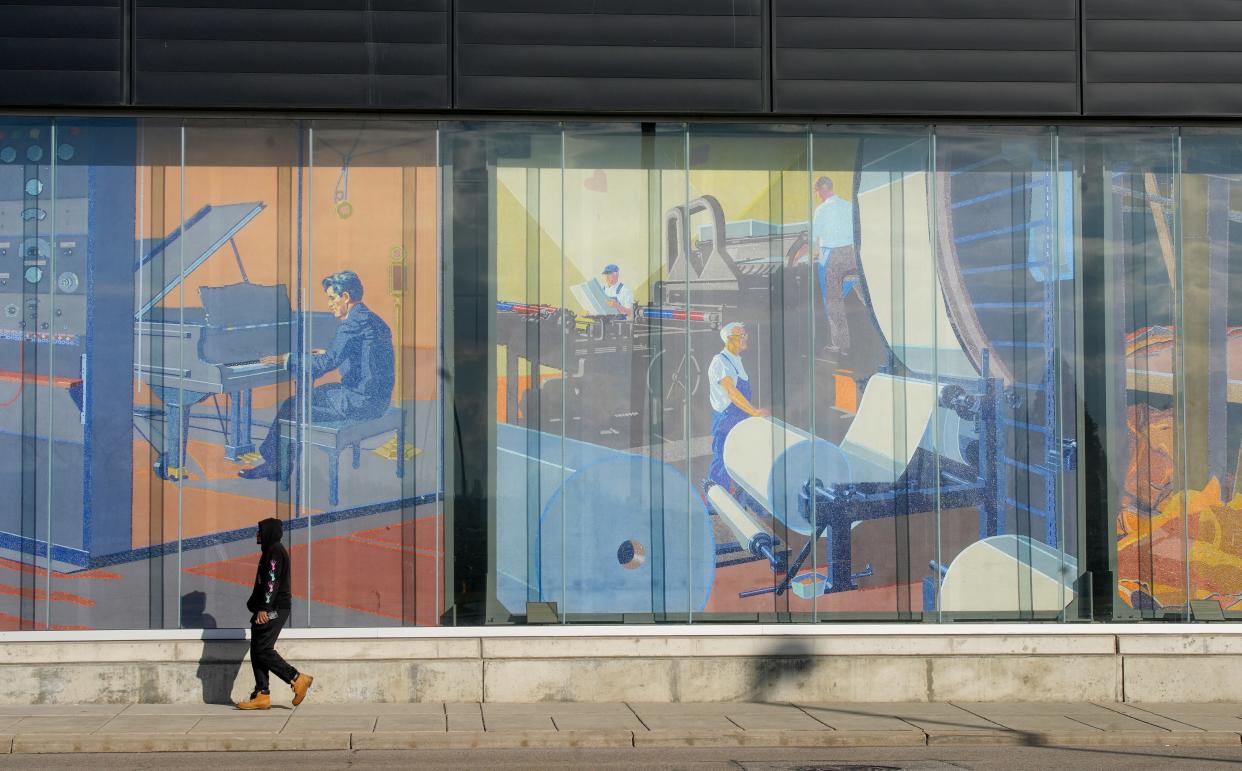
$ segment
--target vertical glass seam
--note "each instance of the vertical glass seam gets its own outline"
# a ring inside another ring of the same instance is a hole
[[[939,406],[940,383],[939,366],[939,321],[938,304],[942,302],[939,271],[940,227],[940,194],[938,156],[938,127],[933,125],[928,128],[929,149],[928,155],[931,202],[929,207],[931,219],[932,299],[932,386],[937,398],[932,412],[933,482],[934,508],[933,512],[935,568],[931,571],[933,580],[933,596],[936,602],[936,623],[943,623],[943,612],[940,601],[941,591],[942,532],[941,445]]]
[[[55,392],[55,334],[53,329],[48,341],[48,383],[47,436],[48,458],[46,506],[46,550],[47,564],[45,609],[46,629],[51,630],[52,587],[54,535],[53,530],[53,518],[56,476],[54,472],[55,410],[52,398]],[[57,121],[53,120],[49,130],[50,177],[49,182],[52,213],[50,219],[51,247],[49,251],[49,299],[48,318],[54,323],[55,315],[57,276],[56,264],[58,251],[57,206]]]
[[[817,466],[817,404],[815,319],[816,309],[814,299],[815,279],[814,194],[815,174],[814,151],[814,126],[812,122],[806,128],[806,147],[808,176],[803,190],[807,203],[807,293],[808,297],[806,318],[808,343],[807,356],[810,383],[809,414],[809,430],[811,450],[810,473],[806,483],[810,484],[808,503],[811,513],[811,539],[817,542],[817,514],[815,504],[815,477]],[[814,624],[818,622],[818,601],[825,586],[818,577],[818,543],[813,543],[811,550],[812,602],[811,619]],[[781,230],[783,247],[785,227]],[[782,281],[784,281],[784,269],[782,269]]]
[[[178,252],[179,256],[178,309],[180,326],[184,330],[185,316],[185,245],[184,230],[186,226],[185,213],[186,151],[186,126],[182,121],[179,132],[180,147]],[[183,628],[182,590],[184,493],[183,487],[184,473],[179,471],[176,482],[177,492],[177,519],[178,523],[177,546],[177,628]],[[175,439],[178,443],[180,468],[184,469],[186,460],[180,451],[185,442],[183,425],[188,426],[184,402],[184,374],[185,355],[182,337],[178,335],[178,342],[178,425],[175,432]]]
[[[561,623],[568,624],[568,564],[566,522],[566,496],[563,491],[566,480],[565,465],[565,450],[568,439],[566,398],[568,379],[566,347],[569,343],[568,336],[571,332],[562,326],[561,335],[561,383],[562,397],[560,401],[561,417],[560,461],[559,468],[561,494],[559,498],[561,529]],[[566,138],[566,125],[562,121],[559,125],[560,150],[558,175],[559,239],[560,248],[559,305],[563,315],[565,306],[565,266],[567,258],[565,246],[565,200]],[[534,375],[538,378],[538,365],[536,361]],[[542,168],[537,168],[536,173],[542,175]]]
[[[300,319],[302,347],[296,354],[303,360],[299,364],[300,382],[298,386],[302,417],[297,430],[300,449],[306,447],[313,413],[311,406],[312,372],[304,365],[310,361],[305,352],[312,349],[311,331],[312,297],[308,288],[314,281],[313,255],[314,243],[314,153],[315,149],[314,124],[306,128],[307,158],[299,168],[299,186],[304,175],[308,180],[306,187],[306,267],[303,284],[297,289],[305,298]],[[307,564],[306,572],[307,590],[306,610],[308,627],[312,626],[313,584],[313,520],[309,505],[312,481],[309,467],[311,452],[299,452],[296,456],[301,467],[302,492],[294,516],[301,517],[305,507]],[[296,222],[298,242],[302,241],[301,207]],[[400,459],[404,451],[403,447],[397,450]]]

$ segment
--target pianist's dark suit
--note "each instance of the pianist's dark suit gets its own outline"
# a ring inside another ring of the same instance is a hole
[[[311,381],[339,369],[341,382],[316,386],[311,393],[310,421],[368,420],[378,417],[385,412],[391,400],[395,377],[394,354],[391,332],[387,324],[362,303],[351,308],[348,317],[338,326],[327,352],[311,356]],[[281,404],[259,451],[266,464],[275,464],[279,458],[280,420],[297,419],[299,411],[294,397],[290,397]],[[290,358],[290,369],[294,381],[298,381],[297,362]]]

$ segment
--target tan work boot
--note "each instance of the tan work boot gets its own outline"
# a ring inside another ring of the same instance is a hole
[[[313,682],[313,677],[303,673],[299,673],[295,678],[291,684],[294,695],[292,702],[293,706],[298,706],[305,698]]]
[[[267,710],[271,708],[270,699],[270,695],[266,693],[256,692],[251,694],[250,699],[236,704],[236,708],[240,710]]]

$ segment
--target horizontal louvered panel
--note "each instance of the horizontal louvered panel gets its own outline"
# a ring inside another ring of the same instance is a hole
[[[561,110],[573,105],[577,109],[597,109],[615,111],[686,111],[689,105],[710,103],[711,109],[722,111],[758,111],[757,84],[747,81],[716,81],[665,78],[656,83],[644,78],[521,78],[494,76],[479,78],[461,77],[458,81],[459,103],[482,104],[498,109]]]
[[[804,75],[804,79],[857,80],[882,80],[1012,81],[1023,82],[1043,81],[1073,82],[1077,72],[1077,57],[1074,51],[954,51],[932,50],[886,51],[871,49],[785,49],[776,52],[776,71]]]
[[[823,115],[842,114],[893,114],[986,115],[1063,114],[1072,112],[1077,93],[1077,83],[952,82],[919,80],[913,81],[862,81],[799,80],[781,82],[776,97],[782,111]]]
[[[253,3],[224,0],[142,0],[136,10],[135,87],[136,103],[150,105],[352,108],[367,107],[440,108],[449,107],[449,20],[446,0],[380,0],[327,3],[317,0],[259,0]],[[194,88],[178,88],[178,77]]]
[[[975,18],[1036,19],[1076,19],[1077,0],[1047,0],[1035,3],[1000,2],[992,0],[773,0],[777,13],[783,17],[803,16],[810,17],[928,18],[957,19]]]
[[[30,0],[26,2],[0,2],[0,76],[5,87],[0,92],[0,104],[15,106],[67,105],[114,105],[123,102],[123,15],[122,0],[78,0],[70,2]]]

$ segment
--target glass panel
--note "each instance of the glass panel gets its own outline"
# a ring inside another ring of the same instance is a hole
[[[49,250],[40,267],[48,286],[34,333],[50,356],[45,384],[51,397],[51,414],[43,416],[56,449],[49,469],[54,585],[49,604],[53,628],[140,628],[163,625],[163,604],[154,593],[162,584],[136,556],[142,554],[150,524],[150,507],[133,507],[133,330],[132,293],[136,247],[136,156],[138,137],[134,121],[57,121],[48,137],[46,155],[52,163],[47,202],[36,203],[22,213],[27,220],[37,220],[46,230],[39,238]]]
[[[938,407],[930,438],[935,448],[940,512],[940,586],[927,585],[939,595],[938,611],[954,618],[1057,618],[1074,599],[1080,572],[1076,556],[1077,528],[1066,530],[1062,488],[1073,488],[1072,466],[1058,413],[1063,355],[1060,332],[1059,298],[1073,288],[1072,255],[1062,255],[1068,244],[1062,222],[1072,222],[1072,176],[1066,167],[1054,165],[1054,139],[1047,130],[941,129],[936,136],[935,215],[938,236],[937,277],[946,313],[937,323]],[[966,358],[970,371],[956,364]]]
[[[1083,477],[1086,500],[1105,500],[1109,521],[1088,521],[1086,530],[1096,616],[1111,612],[1115,618],[1181,618],[1188,605],[1184,484],[1182,382],[1183,329],[1180,323],[1180,261],[1176,148],[1176,134],[1172,130],[1061,131],[1061,155],[1081,171],[1075,250],[1081,254],[1083,401],[1087,455],[1103,460],[1103,468]]]
[[[435,131],[425,123],[358,124],[322,122],[312,126],[306,205],[308,242],[302,272],[300,367],[305,409],[292,402],[286,425],[302,448],[293,497],[311,543],[308,573],[310,625],[359,627],[435,623],[439,616],[438,426],[436,353],[437,317]]]
[[[577,456],[542,519],[540,554],[545,590],[549,579],[565,586],[565,618],[574,622],[637,622],[680,618],[703,607],[712,561],[706,512],[675,457],[683,433],[685,396],[682,349],[688,322],[706,330],[707,324],[691,320],[684,307],[656,303],[665,279],[662,228],[671,220],[664,191],[683,182],[681,131],[676,127],[624,125],[568,126],[565,135],[563,270],[566,302],[575,322],[565,328],[565,447]],[[548,557],[564,561],[563,575],[548,574]],[[686,541],[698,538],[700,551],[691,559],[685,558]],[[681,188],[671,192],[677,203],[684,200]]]
[[[58,387],[49,377],[57,359],[65,366],[78,360],[86,345],[80,333],[74,343],[56,347],[53,337],[39,326],[51,323],[51,292],[56,280],[49,267],[52,255],[54,198],[52,124],[47,119],[7,119],[0,127],[0,296],[4,312],[0,319],[0,446],[4,454],[5,489],[10,491],[10,503],[0,515],[0,630],[47,629],[52,588],[51,563],[60,550],[49,544],[51,470],[56,460],[64,461],[67,484],[71,475],[82,476],[82,430],[67,426],[64,436],[56,436],[51,409],[68,401],[68,386]],[[83,536],[81,528],[67,527],[64,534],[54,533],[69,556],[82,560]],[[65,500],[69,516],[81,522],[81,501]]]
[[[471,214],[472,237],[484,239],[488,261],[489,295],[495,347],[491,352],[495,395],[488,421],[495,425],[494,474],[494,515],[486,550],[494,566],[494,586],[489,589],[489,623],[527,616],[527,602],[554,603],[545,612],[563,618],[568,588],[555,578],[562,575],[565,502],[558,494],[566,478],[584,462],[578,440],[564,438],[573,416],[565,409],[568,377],[564,334],[573,328],[575,315],[568,310],[562,263],[564,237],[562,211],[563,136],[558,125],[548,124],[537,126],[512,125],[454,140],[487,143],[486,194]]]
[[[1242,350],[1242,304],[1233,300],[1242,288],[1238,277],[1242,261],[1242,230],[1238,223],[1238,169],[1242,166],[1237,131],[1182,131],[1179,184],[1182,306],[1182,362],[1186,437],[1184,503],[1187,533],[1187,592],[1191,601],[1215,602],[1230,617],[1242,612],[1242,543],[1234,534],[1242,510],[1238,473],[1242,432]]]
[[[283,359],[293,349],[298,258],[303,244],[296,234],[304,204],[297,182],[306,149],[292,122],[203,121],[185,125],[183,138],[184,168],[179,185],[167,191],[180,200],[181,220],[168,223],[169,236],[150,250],[155,259],[164,258],[163,279],[148,282],[151,309],[143,315],[165,340],[164,367],[178,376],[152,387],[162,412],[163,444],[154,472],[163,480],[164,513],[179,512],[174,533],[180,556],[178,589],[182,627],[246,626],[256,560],[255,523],[273,516],[286,522],[284,542],[292,556],[294,600],[304,598],[308,556],[304,520],[297,520],[286,483],[289,474],[271,428],[277,406],[292,393],[293,383]],[[288,622],[306,624],[304,608]],[[261,462],[264,473],[241,471]]]
[[[835,448],[815,438],[813,392],[810,273],[805,260],[811,218],[807,127],[691,126],[688,143],[689,173],[686,297],[691,305],[719,314],[719,326],[693,329],[689,348],[707,382],[691,402],[689,478],[702,487],[709,512],[710,541],[689,543],[691,561],[704,549],[712,549],[715,569],[702,619],[810,620],[816,588],[823,590],[824,547],[800,503],[802,494],[832,459],[825,454]],[[692,524],[703,514],[696,505],[690,513]]]
[[[818,618],[908,618],[922,610],[922,579],[929,561],[934,560],[938,520],[934,494],[935,456],[924,439],[932,425],[937,379],[939,321],[936,302],[933,189],[929,160],[932,145],[927,131],[917,128],[890,130],[841,126],[814,132],[814,220],[816,371],[814,383],[817,428],[843,470],[819,477],[814,504],[828,543],[825,594],[817,600]]]

